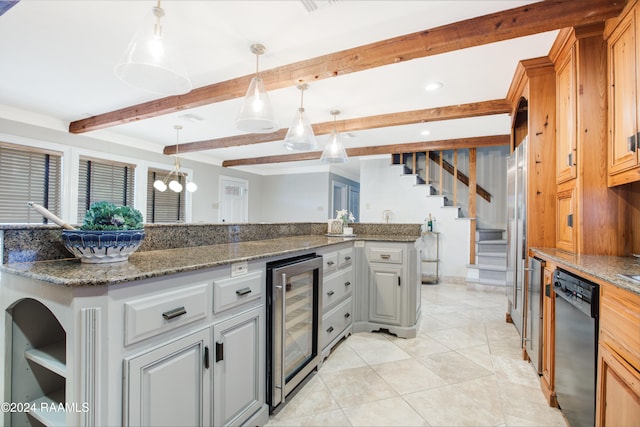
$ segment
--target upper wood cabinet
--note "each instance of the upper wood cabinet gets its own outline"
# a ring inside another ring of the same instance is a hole
[[[612,20],[608,22],[605,36],[608,43],[609,81],[609,151],[608,156],[609,186],[613,186],[640,180],[640,165],[638,151],[638,146],[640,137],[639,128],[640,119],[639,104],[640,80],[638,76],[640,64],[640,44],[638,40],[640,7],[637,2],[631,2],[617,20]]]
[[[570,45],[566,53],[557,67],[556,76],[556,106],[557,110],[556,131],[556,174],[557,182],[561,183],[576,177],[576,100],[575,77],[575,45]]]

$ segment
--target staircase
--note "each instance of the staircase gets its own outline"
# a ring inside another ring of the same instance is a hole
[[[476,263],[468,265],[467,281],[484,285],[499,286],[506,286],[506,272],[507,242],[504,238],[504,230],[494,229],[480,229],[476,231]]]

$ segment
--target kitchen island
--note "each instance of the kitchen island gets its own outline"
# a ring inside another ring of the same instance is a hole
[[[58,258],[5,263],[0,269],[0,295],[8,315],[2,318],[2,340],[6,344],[1,382],[7,385],[3,401],[25,401],[33,405],[18,413],[5,414],[5,425],[28,423],[32,417],[47,425],[141,425],[172,421],[198,425],[263,424],[269,415],[265,400],[265,329],[271,324],[265,316],[266,296],[266,263],[315,252],[326,260],[336,259],[337,268],[325,265],[331,296],[335,287],[355,283],[348,291],[326,298],[323,320],[334,321],[338,312],[343,322],[322,339],[322,355],[328,356],[331,346],[354,330],[379,329],[398,330],[400,335],[414,336],[419,318],[419,226],[406,233],[358,234],[356,238],[330,237],[320,234],[289,235],[285,237],[139,251],[125,263],[98,265],[84,264],[74,259]],[[393,299],[389,310],[384,299],[371,306],[367,300],[376,296]],[[31,252],[21,249],[19,254],[5,254],[5,259],[15,259]],[[339,255],[353,254],[348,263],[341,262]]]

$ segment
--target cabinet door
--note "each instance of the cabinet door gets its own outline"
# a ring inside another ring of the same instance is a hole
[[[369,292],[369,321],[391,324],[401,324],[401,312],[403,288],[402,277],[402,267],[398,266],[372,263],[370,264],[371,274],[371,282]]]
[[[544,285],[543,312],[543,346],[542,369],[542,375],[547,389],[545,394],[548,396],[550,406],[557,406],[554,389],[554,366],[555,344],[555,294],[553,290],[553,286],[552,279],[553,271],[546,269],[544,271]]]
[[[241,425],[264,404],[265,377],[264,372],[265,361],[264,324],[263,307],[261,306],[214,325],[215,350],[214,355],[214,426],[232,425]]]
[[[556,83],[557,87],[557,112],[556,143],[557,157],[556,161],[557,169],[557,182],[560,183],[576,177],[576,103],[574,55],[575,47],[568,52],[566,59],[558,67]]]
[[[596,426],[603,427],[615,427],[636,426],[640,425],[640,373],[624,361],[621,357],[610,351],[609,347],[605,345],[599,345],[598,382],[598,391],[596,413]]]
[[[126,359],[124,363],[125,393],[123,417],[124,424],[130,426],[203,426],[210,425],[210,405],[211,373],[209,369],[208,350],[210,342],[210,329],[208,328],[151,350],[138,356]]]
[[[558,192],[556,196],[557,200],[557,231],[556,236],[557,240],[556,247],[571,252],[575,252],[576,246],[576,237],[577,219],[574,214],[575,212],[575,188],[571,188]]]
[[[636,68],[638,64],[636,40],[637,34],[635,11],[631,12],[620,24],[609,40],[610,92],[609,108],[610,117],[609,175],[634,167],[638,165],[638,152],[637,148],[638,140],[638,113],[637,72]]]

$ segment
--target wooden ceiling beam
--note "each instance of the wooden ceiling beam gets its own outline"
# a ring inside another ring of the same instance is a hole
[[[423,123],[437,121],[511,113],[511,103],[505,99],[500,99],[481,102],[393,113],[357,118],[326,122],[311,125],[316,136],[328,134],[336,127],[341,133],[394,126]],[[271,134],[247,134],[222,138],[184,143],[179,144],[180,153],[200,151],[283,140],[288,130],[285,128]],[[176,154],[176,145],[164,146],[163,154],[168,155]]]
[[[395,154],[415,152],[426,152],[431,151],[493,146],[509,145],[510,141],[510,135],[495,135],[491,136],[463,138],[424,142],[419,142],[389,145],[350,148],[346,150],[349,157],[354,157],[385,154]],[[312,152],[306,152],[284,155],[270,156],[222,161],[222,167],[245,166],[312,160],[318,160],[322,154],[319,150]]]
[[[266,88],[272,90],[293,86],[301,81],[310,82],[410,60],[535,34],[567,27],[599,22],[618,15],[626,2],[622,0],[547,0],[519,7],[365,45],[260,72]],[[171,113],[244,96],[253,74],[197,88],[186,94],[162,98],[83,119],[71,122],[68,130],[72,133],[83,133]]]

